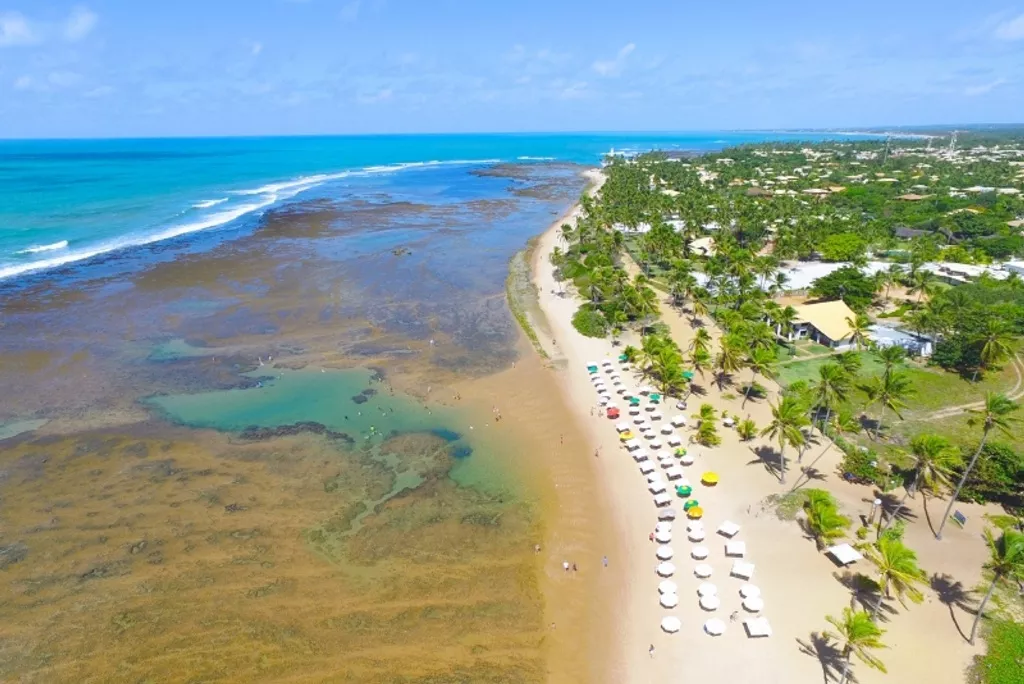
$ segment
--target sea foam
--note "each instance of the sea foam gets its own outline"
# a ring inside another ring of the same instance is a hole
[[[31,254],[58,250],[67,248],[69,243],[66,239],[55,243],[44,245],[30,247],[14,253],[16,254]]]

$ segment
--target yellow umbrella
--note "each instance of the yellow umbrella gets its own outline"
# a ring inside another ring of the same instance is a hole
[[[719,481],[719,477],[717,473],[711,471],[707,471],[702,476],[702,482],[707,485],[716,485]]]
[[[687,514],[690,519],[698,519],[702,518],[703,514],[703,508],[699,507],[694,507],[689,510]]]
[[[629,431],[624,431],[626,432],[620,433],[620,440],[625,441],[627,441],[634,438],[633,434]]]

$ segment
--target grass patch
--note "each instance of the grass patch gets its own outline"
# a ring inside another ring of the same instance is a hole
[[[808,498],[808,490],[802,489],[782,495],[771,495],[768,499],[768,503],[774,507],[777,516],[782,520],[790,521],[795,520]]]
[[[784,387],[801,380],[809,382],[817,380],[820,367],[833,361],[831,356],[805,360],[798,360],[778,365],[778,380]],[[881,374],[883,368],[871,352],[858,352],[862,362],[860,377],[863,381],[872,376]]]
[[[973,684],[1019,684],[1022,680],[1022,672],[1024,672],[1024,624],[1006,620],[997,620],[990,625],[987,636],[987,651],[985,655],[975,659],[968,680]]]

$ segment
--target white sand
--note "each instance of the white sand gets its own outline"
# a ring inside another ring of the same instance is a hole
[[[773,682],[821,682],[822,667],[817,657],[801,652],[801,644],[811,644],[811,633],[826,629],[825,614],[839,615],[851,595],[833,576],[837,568],[816,550],[795,522],[783,522],[760,505],[766,496],[787,491],[796,478],[795,454],[790,454],[792,470],[785,486],[765,470],[752,449],[766,446],[764,439],[741,443],[734,431],[720,427],[723,445],[712,449],[686,444],[697,461],[685,471],[705,512],[704,524],[713,584],[717,584],[722,607],[710,614],[699,607],[696,590],[701,581],[695,577],[683,515],[674,523],[673,546],[680,603],[671,611],[659,606],[656,546],[647,539],[657,521],[657,511],[636,462],[621,447],[611,420],[590,414],[598,399],[584,364],[590,360],[616,359],[620,352],[607,341],[583,337],[570,324],[580,300],[570,295],[560,296],[548,255],[561,242],[558,227],[575,213],[556,222],[541,238],[534,256],[534,275],[545,320],[535,327],[558,372],[559,383],[600,457],[592,459],[602,491],[594,493],[610,507],[622,557],[610,558],[620,580],[597,600],[618,603],[611,652],[599,654],[608,659],[607,682],[670,682],[684,677],[704,681]],[[928,589],[925,604],[900,610],[885,626],[890,650],[879,653],[889,668],[888,676],[855,665],[859,682],[962,682],[961,673],[981,646],[970,648],[959,635],[949,609]],[[978,583],[985,550],[980,538],[982,509],[967,505],[958,507],[972,518],[966,530],[950,530],[943,543],[932,540],[923,516],[907,530],[907,541],[930,573],[946,573],[969,588]],[[725,538],[714,532],[727,519],[742,526],[735,539],[746,542],[746,560],[757,565],[752,582],[761,588],[767,617],[775,634],[770,638],[748,639],[740,621],[751,616],[742,609],[738,589],[744,581],[728,576],[734,560],[724,557]],[[729,399],[722,396],[739,390],[727,387],[723,393],[710,384],[709,374],[704,397],[692,396],[686,412],[663,406],[666,421],[678,412],[690,417],[703,401],[753,419],[761,427],[771,421],[768,401],[751,401],[741,410],[742,397]],[[849,517],[868,511],[871,490],[840,483],[834,474],[840,451],[834,449],[815,466],[826,478],[810,485],[834,490]],[[663,302],[661,312],[677,343],[684,349],[693,333],[688,321]],[[712,616],[725,621],[727,633],[714,639],[703,632],[702,623]],[[683,621],[681,631],[671,635],[660,631],[660,620],[671,614]],[[711,489],[700,484],[701,472],[715,470],[722,483]],[[954,609],[962,630],[968,631],[970,615]],[[625,372],[622,380],[633,390],[641,383]],[[824,445],[809,450],[804,462],[813,460]],[[873,567],[864,560],[855,569],[869,574]],[[671,490],[676,511],[682,514],[682,502]],[[763,380],[774,399],[779,388]],[[938,501],[929,506],[934,515],[941,515]],[[623,345],[639,341],[624,334]],[[689,429],[677,432],[688,442]],[[750,379],[745,370],[736,382]],[[739,620],[729,621],[736,610]]]

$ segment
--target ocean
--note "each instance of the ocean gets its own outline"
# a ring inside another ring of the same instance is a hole
[[[425,176],[445,165],[480,166],[501,162],[533,162],[556,161],[595,165],[610,151],[631,152],[653,149],[702,151],[766,140],[796,141],[828,138],[824,133],[714,132],[694,134],[597,134],[415,135],[208,139],[0,141],[0,282],[116,252],[173,239],[196,232],[226,230],[326,184],[373,183],[372,179],[401,173]]]

